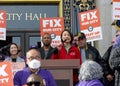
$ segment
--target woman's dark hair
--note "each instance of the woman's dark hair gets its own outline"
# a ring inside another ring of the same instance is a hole
[[[61,34],[61,42],[63,43],[64,42],[62,38],[63,32],[67,31],[70,35],[71,39],[70,43],[74,42],[73,41],[73,35],[70,31],[69,29],[64,29]]]
[[[9,57],[11,55],[10,50],[11,45],[15,45],[17,48],[18,50],[18,45],[15,43],[10,43],[8,48],[7,51],[9,53],[7,53]],[[18,55],[18,52],[17,53]]]

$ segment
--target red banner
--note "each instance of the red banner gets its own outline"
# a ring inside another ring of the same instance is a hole
[[[12,67],[11,62],[0,62],[0,86],[13,86],[13,80],[12,71]]]

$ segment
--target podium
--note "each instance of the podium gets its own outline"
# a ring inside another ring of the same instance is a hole
[[[48,60],[42,60],[41,63],[41,68],[49,70],[52,74],[54,78],[56,81],[60,81],[58,84],[57,82],[58,86],[66,86],[62,84],[62,82],[67,83],[67,86],[73,86],[73,69],[77,69],[80,68],[80,60],[78,59],[50,59]]]

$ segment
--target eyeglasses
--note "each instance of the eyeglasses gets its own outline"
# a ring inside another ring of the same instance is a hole
[[[37,56],[35,57],[31,57],[27,58],[28,60],[39,59],[40,57],[41,56]]]
[[[40,86],[41,84],[42,83],[35,81],[37,82],[33,81],[35,82],[29,82],[28,81],[27,86],[32,86],[32,85],[36,86]]]

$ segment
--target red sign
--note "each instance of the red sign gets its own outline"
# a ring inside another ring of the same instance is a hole
[[[6,11],[0,10],[0,28],[6,28]]]
[[[113,0],[113,2],[120,2],[120,0]]]
[[[61,34],[61,30],[62,32],[64,28],[64,19],[62,18],[57,17],[55,18],[40,18],[40,27],[41,35],[45,34],[43,33],[48,33],[52,34],[53,33],[57,35],[60,35]]]
[[[52,42],[52,44],[50,45],[54,46],[58,46],[56,45],[61,43],[60,36],[61,33],[64,29],[64,21],[63,17],[59,18],[61,17],[55,17],[53,18],[40,18],[40,28],[41,36],[45,35],[44,34],[44,33],[48,33],[51,34]],[[59,42],[59,43],[58,44],[58,42]]]
[[[81,32],[84,32],[86,34],[87,42],[93,41],[97,40],[102,39],[102,35],[100,21],[100,17],[98,9],[94,9],[96,10],[91,10],[83,12],[81,12],[78,14],[80,23],[80,28]]]
[[[0,86],[13,86],[13,80],[12,71],[12,67],[11,62],[0,62]]]
[[[0,40],[6,40],[6,11],[0,10]]]

